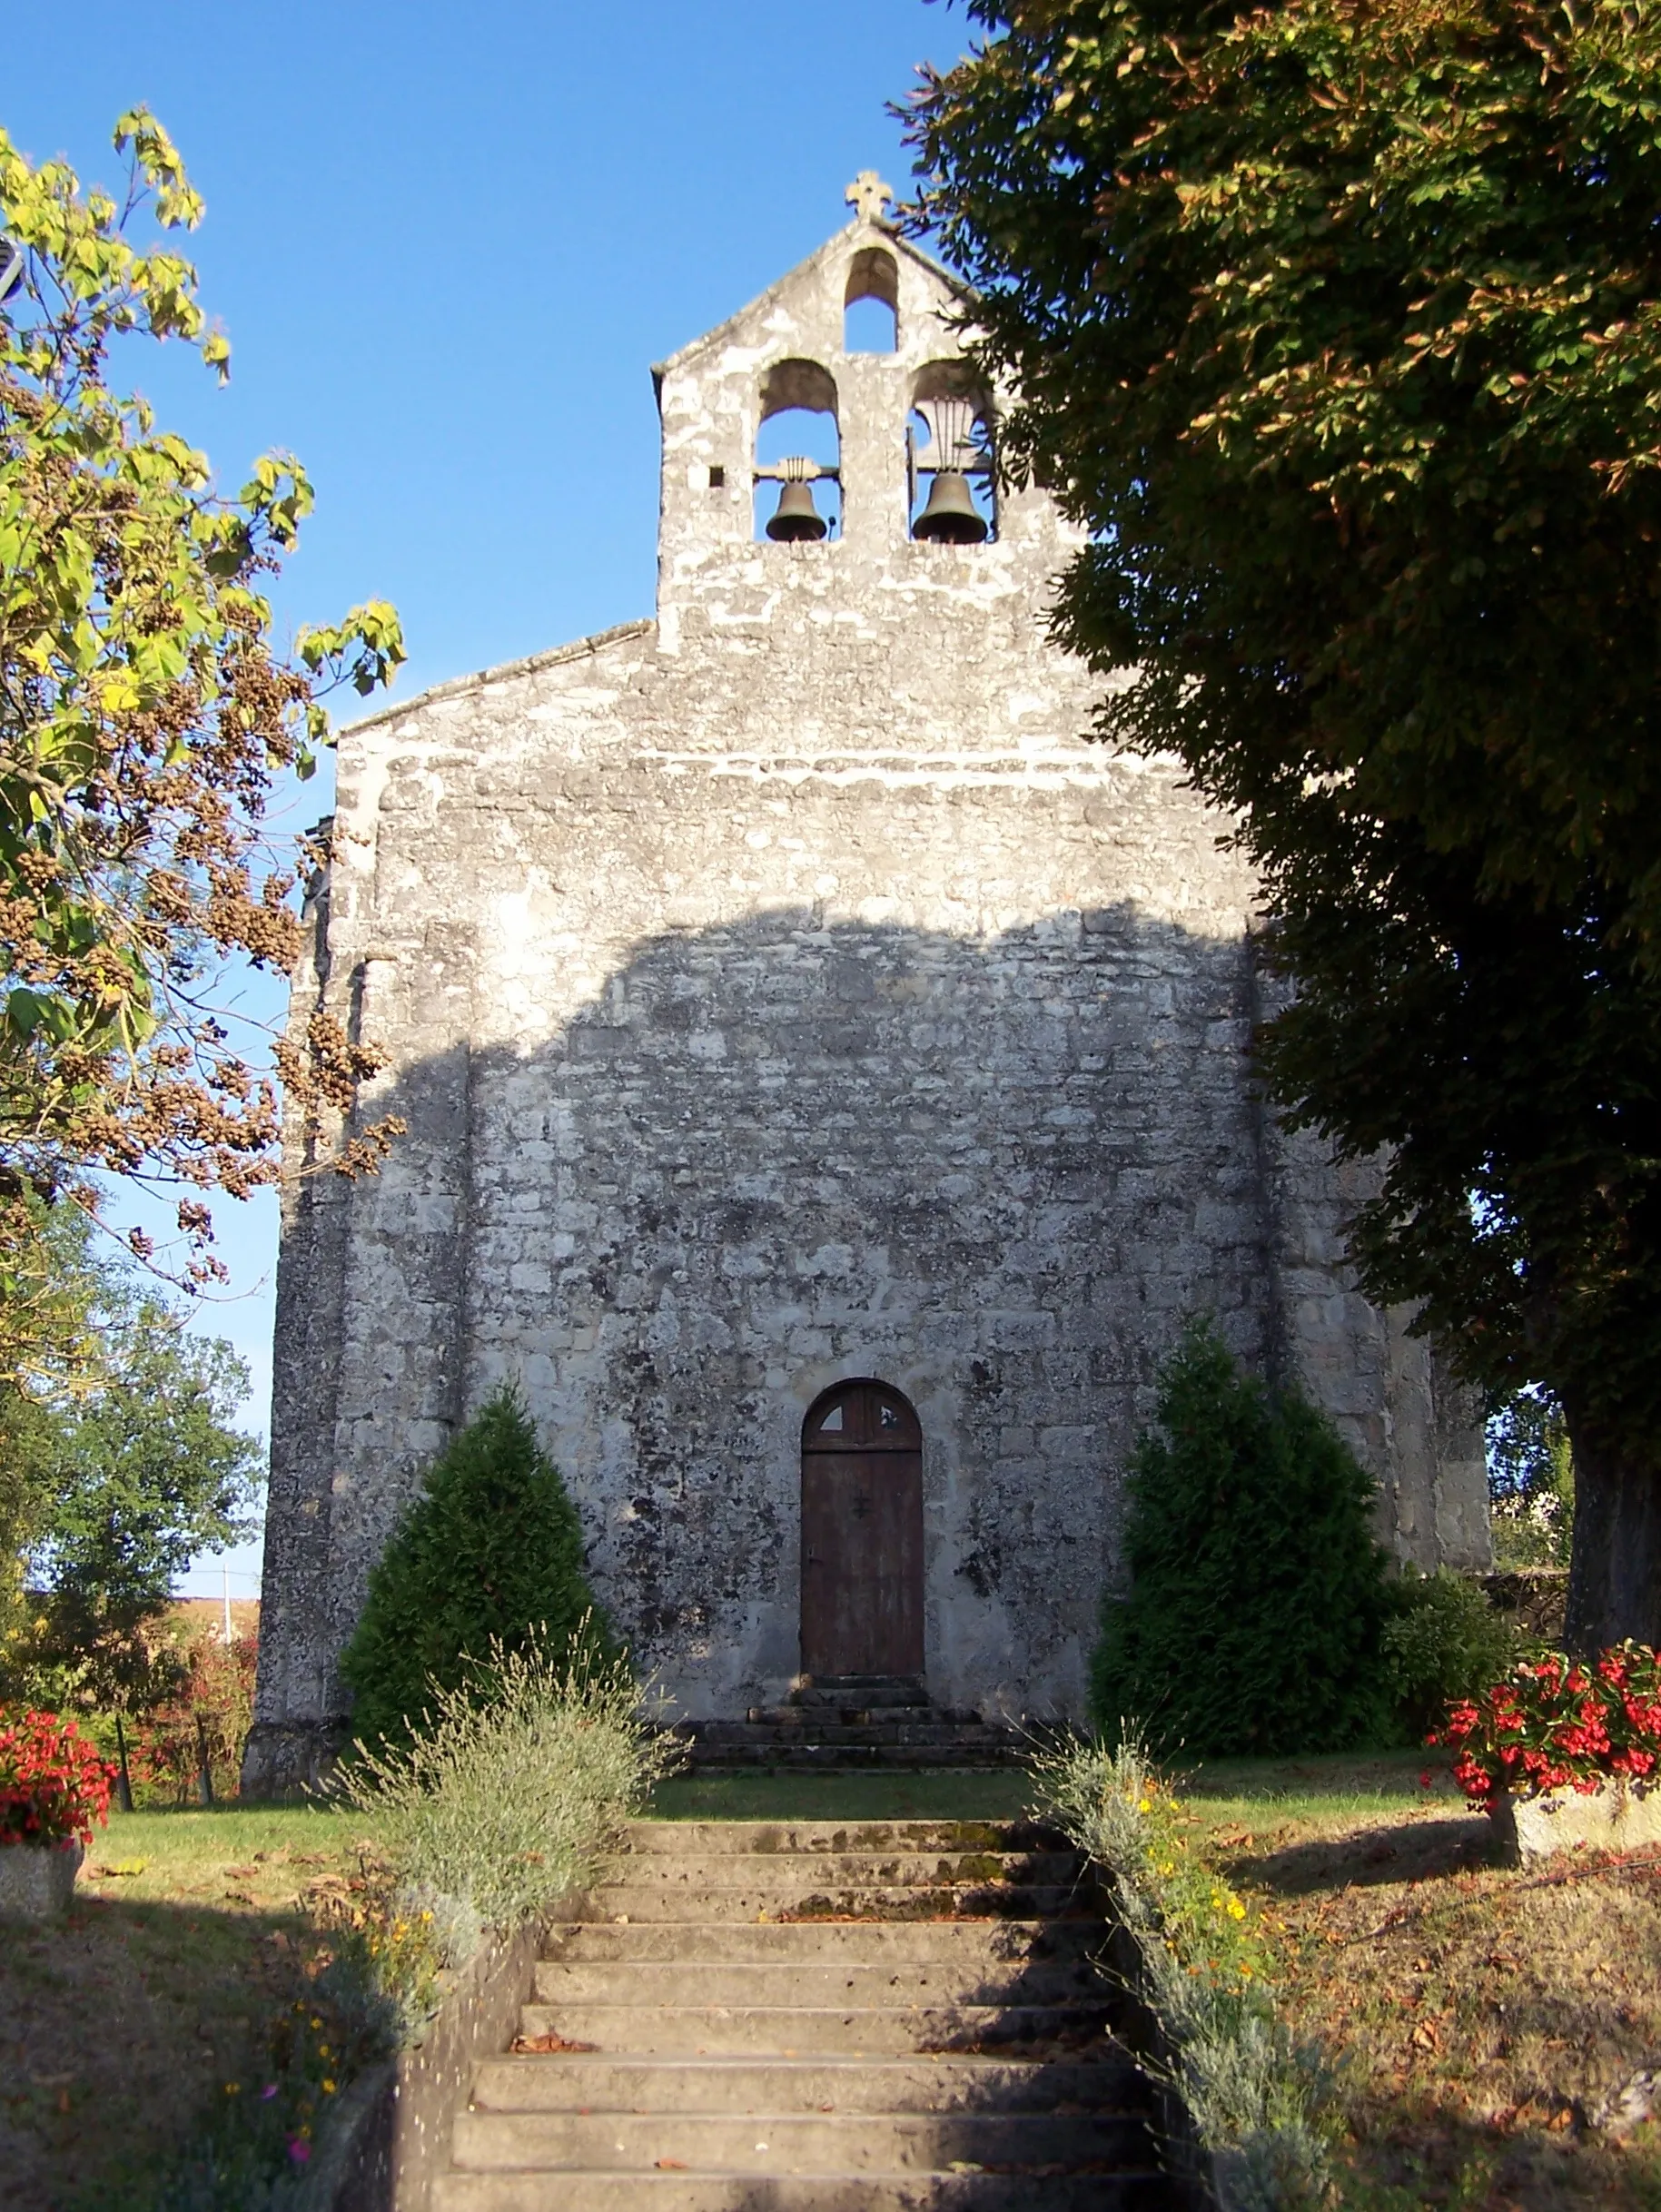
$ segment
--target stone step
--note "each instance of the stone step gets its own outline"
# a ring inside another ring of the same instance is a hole
[[[1058,1832],[1028,1819],[992,1822],[918,1819],[911,1821],[865,1822],[640,1820],[628,1823],[628,1856],[737,1854],[832,1855],[854,1852],[892,1852],[913,1853],[1063,1850],[1071,1848]]]
[[[1092,1958],[1103,1947],[1104,1932],[1096,1920],[1083,1917],[1069,1921],[926,1921],[572,1922],[550,1929],[543,1948],[543,1958],[573,1962],[643,1960],[736,1964],[786,1960],[803,1963],[917,1964],[939,1962],[967,1968],[1013,1967],[1029,1960]]]
[[[1034,2059],[962,2055],[859,2059],[833,2054],[795,2059],[579,2054],[505,2057],[483,2062],[471,2093],[474,2108],[486,2111],[618,2110],[632,2113],[857,2112],[1045,2111],[1060,2105],[1125,2110],[1146,2101],[1145,2084],[1126,2052],[1103,2038],[1090,2059]]]
[[[847,1728],[868,1728],[879,1723],[927,1724],[955,1729],[989,1726],[976,1709],[890,1703],[823,1703],[806,1701],[776,1707],[751,1706],[744,1717],[748,1723],[783,1730],[824,1729],[828,1734]],[[719,1723],[693,1722],[688,1727],[701,1731]]]
[[[802,1678],[788,1694],[791,1704],[829,1706],[850,1703],[870,1706],[927,1706],[933,1701],[922,1677],[849,1675],[835,1677],[824,1676]]]
[[[820,1742],[839,1746],[999,1747],[1012,1741],[1005,1731],[977,1721],[955,1722],[938,1717],[895,1719],[798,1713],[770,1719],[754,1715],[743,1720],[715,1720],[687,1724],[687,1734],[697,1743],[707,1746],[753,1742],[765,1735],[783,1743]]]
[[[1146,2148],[1146,2120],[1140,2112],[984,2114],[971,2112],[835,2115],[767,2112],[753,2115],[662,2114],[493,2113],[473,2110],[457,2116],[452,2163],[462,2170],[499,2172],[529,2168],[652,2171],[667,2157],[690,2172],[776,2176],[793,2172],[893,2174],[947,2170],[959,2164],[1011,2168],[1123,2166]]]
[[[1077,1852],[882,1852],[869,1851],[816,1854],[805,1871],[813,1881],[846,1889],[864,1885],[884,1888],[920,1884],[934,1887],[1012,1881],[1052,1887],[1076,1880],[1084,1863]],[[802,1861],[794,1856],[770,1852],[734,1854],[630,1854],[618,1863],[618,1879],[632,1889],[654,1884],[696,1893],[739,1886],[760,1890],[801,1888],[804,1873]]]
[[[651,1922],[755,1921],[786,1917],[794,1920],[992,1919],[1033,1920],[1064,1917],[1085,1909],[1073,1885],[978,1884],[933,1887],[917,1884],[835,1886],[817,1881],[809,1869],[793,1884],[787,1877],[763,1884],[721,1886],[690,1893],[677,1887],[653,1882],[615,1882],[591,1892],[595,1918]]]
[[[791,2006],[1039,2005],[1103,2000],[1104,1979],[1087,1957],[1066,1960],[871,1962],[839,1960],[814,1962],[799,1956],[762,1962],[578,1961],[544,1960],[536,1968],[532,1995],[538,2003],[556,2007],[581,2003],[782,2008]]]
[[[1013,1743],[989,1745],[952,1743],[924,1744],[793,1742],[765,1735],[762,1740],[705,1745],[696,1738],[687,1742],[687,1755],[691,1768],[700,1772],[742,1772],[755,1769],[845,1771],[933,1772],[947,1770],[992,1771],[1023,1763],[1024,1753]]]
[[[1105,1986],[1100,2003],[1033,2006],[959,2004],[872,2006],[654,2005],[586,2001],[522,2007],[521,2033],[527,2039],[552,2036],[608,2052],[720,2054],[726,2052],[886,2054],[975,2049],[1059,2039],[1082,2046],[1102,2038],[1110,2008]]]
[[[430,2212],[1164,2212],[1173,2200],[1149,2132],[1149,2089],[1110,2029],[1119,1999],[1095,1960],[1105,1940],[1096,1887],[1060,1838],[1028,1822],[655,1822],[636,1823],[611,1880],[590,1892],[583,1918],[549,1931],[520,2033],[554,2048],[492,2059],[477,2069],[470,2108],[456,2117],[450,2170],[437,2180]]]
[[[894,2175],[830,2173],[773,2175],[759,2182],[755,2173],[702,2176],[670,2170],[645,2172],[548,2171],[487,2174],[450,2172],[435,2177],[431,2212],[632,2212],[639,2206],[655,2212],[1170,2212],[1171,2183],[1152,2165],[1113,2173],[1062,2174],[947,2173]]]

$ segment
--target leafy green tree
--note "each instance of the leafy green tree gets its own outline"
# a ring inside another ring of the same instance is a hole
[[[185,1315],[148,1289],[124,1286],[107,1288],[102,1329],[104,1373],[97,1382],[54,1415],[49,1449],[47,1522],[31,1554],[31,1580],[50,1592],[74,1644],[80,1642],[78,1624],[145,1616],[165,1609],[174,1582],[197,1555],[226,1548],[249,1530],[263,1459],[258,1441],[231,1425],[248,1390],[248,1368],[228,1343],[189,1331]]]
[[[1200,1756],[1328,1751],[1382,1739],[1390,1726],[1391,1695],[1381,1664],[1381,1633],[1389,1607],[1383,1555],[1371,1529],[1372,1483],[1326,1418],[1296,1392],[1271,1393],[1243,1373],[1210,1324],[1194,1324],[1162,1370],[1155,1427],[1140,1438],[1128,1472],[1124,1555],[1132,1575],[1128,1597],[1106,1599],[1092,1683],[1093,1713],[1104,1731],[1134,1722],[1154,1748]]]
[[[61,1303],[83,1316],[87,1341],[78,1362],[59,1374],[52,1389],[0,1386],[0,1500],[17,1503],[5,1533],[9,1590],[26,1594],[0,1638],[0,1694],[25,1694],[49,1703],[81,1702],[118,1716],[137,1713],[175,1688],[180,1663],[163,1629],[176,1579],[195,1555],[226,1547],[252,1526],[263,1458],[256,1441],[232,1425],[248,1390],[248,1370],[228,1343],[190,1330],[188,1308],[166,1297],[74,1208],[65,1205],[48,1232]]]
[[[1511,1396],[1489,1418],[1486,1436],[1497,1565],[1504,1567],[1568,1565],[1574,1519],[1575,1490],[1572,1449],[1561,1409],[1548,1393],[1533,1387]]]
[[[1103,736],[1150,751],[1176,751],[1199,789],[1232,813],[1264,885],[1271,955],[1298,988],[1261,1038],[1262,1065],[1289,1118],[1387,1166],[1383,1193],[1357,1223],[1354,1249],[1373,1297],[1411,1302],[1469,1377],[1497,1397],[1542,1379],[1564,1407],[1577,1477],[1568,1633],[1580,1646],[1661,1635],[1661,10],[1600,0],[1569,10],[1537,0],[1297,0],[1238,13],[1184,0],[971,0],[987,44],[923,90],[915,121],[927,216],[980,293],[988,362],[1023,393],[1002,434],[1006,460],[1048,482],[1091,536],[1064,580],[1058,631],[1101,671],[1140,663],[1140,678],[1104,701]]]
[[[514,1391],[503,1387],[430,1468],[424,1486],[371,1574],[363,1614],[342,1661],[342,1674],[352,1695],[355,1734],[367,1745],[406,1743],[439,1690],[466,1689],[480,1676],[495,1642],[509,1653],[526,1650],[535,1636],[544,1649],[560,1651],[586,1622],[597,1654],[610,1649],[605,1625],[585,1576],[582,1527],[558,1471],[539,1447],[532,1423]]]
[[[299,869],[321,856],[275,850],[265,827],[272,781],[288,769],[306,775],[330,731],[321,693],[342,682],[365,694],[388,679],[403,656],[396,614],[382,602],[366,602],[338,625],[301,632],[293,660],[275,647],[264,581],[293,548],[312,492],[292,456],[263,456],[234,499],[215,490],[206,460],[109,380],[111,348],[137,335],[193,345],[222,380],[230,348],[199,305],[195,272],[166,242],[199,221],[203,206],[162,126],[142,108],[120,119],[114,144],[130,157],[125,196],[87,192],[62,162],[34,166],[0,133],[0,1374],[26,1372],[39,1334],[26,1326],[32,1289],[52,1272],[39,1239],[43,1208],[65,1195],[95,1210],[98,1177],[150,1175],[184,1186],[176,1213],[193,1281],[219,1273],[203,1189],[242,1194],[276,1177],[277,1086],[241,1061],[211,1001],[212,980],[231,961],[286,972],[296,952],[298,919],[287,899]],[[272,1045],[276,1073],[304,1116],[343,1106],[377,1058],[321,1017],[303,1040]],[[354,1171],[376,1163],[388,1125],[350,1144],[341,1164]]]

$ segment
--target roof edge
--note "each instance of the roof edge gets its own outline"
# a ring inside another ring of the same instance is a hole
[[[433,702],[457,696],[495,682],[505,681],[596,654],[615,643],[656,630],[656,619],[648,617],[619,624],[565,645],[495,666],[435,685],[402,702],[391,703],[373,713],[343,726],[336,733],[336,741],[406,715]]]

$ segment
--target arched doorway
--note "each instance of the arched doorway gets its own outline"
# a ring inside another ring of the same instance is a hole
[[[920,1426],[913,1407],[900,1393],[874,1379],[840,1383],[816,1401],[803,1427],[801,1664],[813,1676],[875,1675],[920,1676],[924,1671],[924,1559]]]

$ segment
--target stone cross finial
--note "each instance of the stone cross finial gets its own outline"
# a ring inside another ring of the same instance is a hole
[[[894,198],[893,190],[875,171],[868,169],[858,173],[845,192],[845,200],[855,207],[859,220],[875,222],[882,221],[884,209]]]

